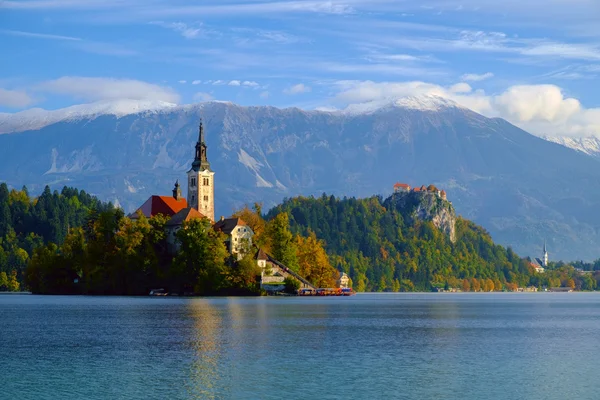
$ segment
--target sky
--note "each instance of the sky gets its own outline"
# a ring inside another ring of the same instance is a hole
[[[33,108],[56,109],[77,104],[128,99],[186,104],[210,100],[230,101],[243,105],[266,105],[312,109],[341,109],[348,105],[414,95],[444,96],[489,117],[502,117],[535,134],[582,137],[600,134],[600,0],[329,0],[0,0],[0,112],[12,113]]]

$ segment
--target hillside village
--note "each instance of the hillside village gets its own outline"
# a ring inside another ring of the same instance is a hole
[[[187,198],[183,198],[181,185],[177,179],[171,196],[152,195],[135,211],[128,216],[132,219],[136,219],[143,215],[147,218],[151,218],[159,214],[169,217],[166,226],[166,230],[168,249],[171,254],[175,254],[179,249],[177,237],[177,232],[183,228],[185,222],[195,219],[209,219],[213,229],[226,235],[226,248],[231,255],[239,260],[250,252],[254,252],[254,258],[261,271],[261,278],[260,287],[268,292],[281,292],[284,288],[284,282],[287,277],[296,281],[301,293],[315,292],[319,289],[306,279],[299,275],[255,245],[253,241],[254,233],[250,226],[240,218],[222,216],[215,221],[215,173],[211,168],[208,158],[203,123],[200,119],[198,140],[195,146],[195,156],[190,168],[187,173]],[[349,278],[345,273],[341,273],[337,283],[337,289],[349,289],[350,282]]]

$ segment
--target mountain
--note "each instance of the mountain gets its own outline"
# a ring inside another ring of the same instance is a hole
[[[181,106],[153,105],[138,113],[130,107],[122,113],[101,113],[79,109],[75,117],[58,113],[52,118],[41,112],[28,119],[16,114],[0,114],[0,125],[8,134],[0,135],[0,180],[19,188],[24,184],[37,193],[47,183],[53,187],[74,186],[121,205],[129,212],[138,206],[151,194],[169,195],[176,179],[184,180],[193,156],[199,118],[204,118],[211,166],[216,172],[217,215],[227,215],[244,204],[261,201],[267,209],[287,197],[326,193],[341,196],[368,196],[376,192],[388,196],[397,180],[415,186],[433,184],[446,191],[458,213],[488,229],[496,242],[510,246],[521,255],[539,256],[546,238],[551,259],[594,259],[600,255],[600,213],[600,165],[597,159],[534,136],[501,119],[490,119],[449,101],[434,97],[407,98],[335,111],[306,111],[295,108],[243,107],[231,103],[211,102]]]
[[[597,157],[600,157],[600,139],[595,137],[576,138],[568,137],[556,137],[548,136],[543,139],[556,143],[560,144],[564,146],[589,155]]]

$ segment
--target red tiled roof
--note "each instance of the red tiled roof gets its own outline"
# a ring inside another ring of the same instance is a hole
[[[193,219],[199,219],[206,218],[205,216],[192,207],[186,207],[181,210],[174,215],[166,224],[168,226],[175,226],[182,225],[184,221],[189,221]]]
[[[415,192],[419,192],[422,190],[419,188],[415,188],[417,187],[413,188],[413,191]]]
[[[396,183],[394,186],[394,188],[409,188],[411,187],[407,184],[401,183]]]
[[[187,207],[187,203],[186,199],[177,200],[170,196],[155,196],[153,195],[139,208],[131,216],[134,218],[140,210],[148,219],[158,214],[162,214],[168,216],[172,216],[181,210]]]

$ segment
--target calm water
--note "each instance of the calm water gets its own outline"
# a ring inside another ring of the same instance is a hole
[[[350,398],[363,399],[600,399],[600,294],[538,294],[367,294],[346,298],[230,298],[208,299],[15,296],[0,295],[0,399],[326,399]]]

